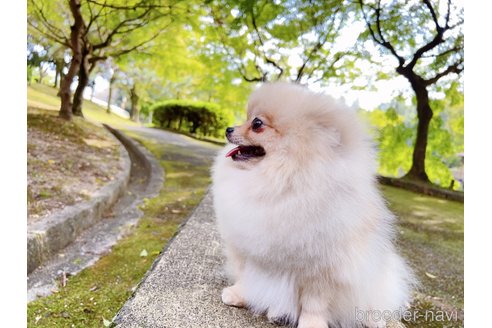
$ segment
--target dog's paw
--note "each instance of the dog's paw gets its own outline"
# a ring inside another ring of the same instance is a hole
[[[222,292],[222,302],[227,305],[229,306],[240,307],[245,307],[245,302],[241,296],[239,294],[236,287],[235,286],[231,286],[231,287],[224,288]]]
[[[308,315],[302,315],[299,319],[298,328],[328,328],[328,326],[327,322],[324,318],[320,316]]]

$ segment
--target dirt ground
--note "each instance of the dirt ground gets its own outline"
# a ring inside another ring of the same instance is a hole
[[[70,123],[57,117],[57,112],[28,108],[27,123],[27,176],[28,222],[33,222],[67,206],[89,199],[92,194],[109,181],[114,179],[121,169],[119,161],[119,146],[116,140],[103,128],[90,123],[81,118],[76,118]]]

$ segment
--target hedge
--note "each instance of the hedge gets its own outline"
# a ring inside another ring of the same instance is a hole
[[[232,114],[221,108],[216,104],[207,102],[203,102],[182,100],[168,100],[156,103],[149,109],[153,114],[153,123],[161,127],[198,135],[220,137],[224,135],[225,128],[231,124],[233,120]]]

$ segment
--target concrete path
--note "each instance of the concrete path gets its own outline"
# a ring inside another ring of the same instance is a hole
[[[202,202],[156,261],[133,295],[122,308],[114,320],[116,327],[133,328],[141,327],[150,328],[163,328],[222,327],[226,328],[243,327],[255,328],[264,327],[278,327],[267,321],[265,317],[256,317],[246,310],[225,306],[221,301],[221,290],[227,285],[222,271],[223,261],[219,235],[216,228],[211,194],[207,194]]]
[[[66,247],[62,249],[49,260],[44,263],[27,276],[27,298],[28,302],[42,296],[47,296],[57,289],[58,282],[62,281],[64,277],[76,274],[85,268],[93,264],[103,255],[110,251],[111,247],[137,223],[142,213],[137,207],[145,198],[154,197],[162,187],[163,181],[163,171],[159,163],[146,149],[130,139],[124,139],[131,144],[126,146],[131,159],[131,169],[127,192],[119,198],[115,205],[105,213],[104,218],[84,231]]]
[[[129,151],[132,163],[128,193],[121,197],[111,210],[107,213],[105,218],[93,226],[84,231],[74,241],[28,275],[27,282],[27,298],[28,302],[40,297],[49,295],[58,289],[57,284],[63,280],[63,276],[75,275],[83,269],[94,264],[99,258],[111,250],[113,246],[131,227],[137,223],[143,213],[136,207],[146,198],[152,197],[157,194],[162,187],[163,179],[163,172],[158,160],[163,159],[201,165],[210,165],[219,147],[177,134],[161,130],[139,127],[119,126],[120,131],[134,133],[137,137],[153,141],[163,147],[161,158],[156,159],[143,147],[136,142],[132,142],[144,153],[146,158],[144,162]],[[165,151],[169,145],[175,145],[180,147],[168,147],[170,151]],[[181,150],[176,153],[175,148]]]
[[[200,165],[204,164],[211,165],[214,158],[218,150],[222,148],[222,147],[209,143],[200,141],[183,135],[157,129],[142,127],[127,126],[122,130],[128,132],[137,134],[137,137],[153,141],[158,144],[158,146],[162,148],[162,160],[181,161],[191,163],[195,163]],[[181,150],[180,152],[173,151],[171,152],[166,152],[166,145],[178,146]]]
[[[185,162],[198,165],[210,165],[217,151],[220,147],[181,135],[161,130],[142,127],[119,126],[120,131],[132,133],[139,138],[149,140],[154,142],[163,148],[161,158],[156,159],[143,147],[136,142],[132,143],[142,151],[147,159],[147,163],[142,162],[130,152],[132,159],[131,175],[127,193],[118,201],[104,219],[86,230],[72,243],[28,275],[27,282],[28,287],[27,298],[29,302],[39,297],[46,296],[57,290],[57,285],[62,281],[64,276],[75,275],[83,269],[94,264],[99,258],[111,250],[111,247],[137,223],[143,213],[136,207],[146,198],[153,197],[162,188],[163,178],[163,172],[158,160],[162,159]],[[176,147],[167,147],[170,145],[179,146],[179,152],[175,151]],[[175,150],[168,152],[166,147]],[[150,162],[152,168],[147,168]]]
[[[223,261],[220,238],[216,228],[211,196],[209,192],[181,228],[178,234],[168,244],[140,284],[133,296],[127,302],[113,320],[117,327],[126,328],[140,327],[151,328],[167,327],[171,328],[216,327],[275,327],[275,325],[268,323],[264,317],[254,317],[248,310],[228,307],[221,302],[221,291],[226,285],[222,267]],[[173,144],[183,148],[183,152],[170,154],[163,153],[162,157],[171,156],[173,160],[180,160],[210,165],[220,147],[161,130],[131,127],[126,130],[159,143],[161,147],[165,144]]]

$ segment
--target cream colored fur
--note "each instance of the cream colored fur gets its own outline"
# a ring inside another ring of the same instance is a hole
[[[229,145],[217,156],[213,171],[213,194],[218,226],[224,243],[228,271],[232,286],[224,289],[222,296],[224,303],[234,306],[246,306],[256,313],[264,313],[272,320],[285,319],[301,328],[341,327],[384,326],[384,322],[356,321],[355,311],[402,310],[410,300],[413,275],[395,248],[393,226],[395,219],[382,198],[375,179],[376,168],[375,153],[371,140],[354,112],[325,95],[314,93],[300,86],[286,83],[272,83],[263,85],[251,95],[248,106],[248,121],[234,130],[233,140],[246,145],[262,145],[266,152],[264,158],[238,163],[224,155],[235,146]],[[250,130],[251,121],[257,116],[269,124],[262,133],[256,133]]]

